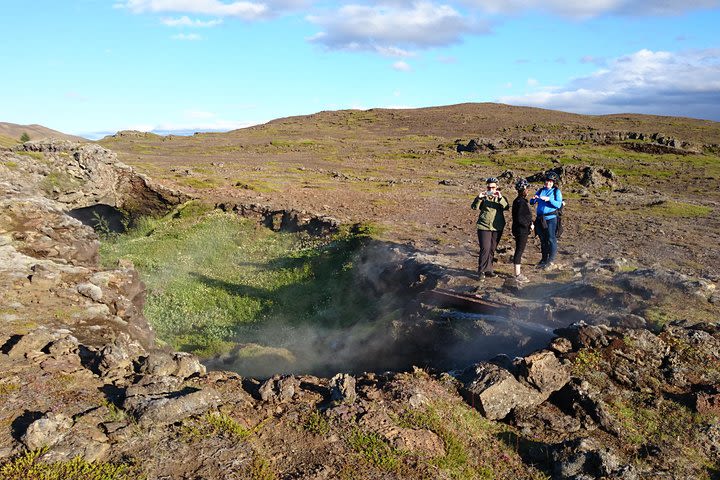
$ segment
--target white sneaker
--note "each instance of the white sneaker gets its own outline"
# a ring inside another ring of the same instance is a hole
[[[514,277],[517,283],[528,283],[530,280],[525,276],[522,274],[520,274]]]

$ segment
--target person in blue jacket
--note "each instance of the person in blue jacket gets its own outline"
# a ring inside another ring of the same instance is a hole
[[[530,200],[530,204],[537,204],[536,217],[536,231],[541,241],[541,247],[542,259],[538,266],[547,269],[551,269],[555,267],[555,260],[557,252],[557,210],[563,206],[562,194],[560,190],[557,186],[559,178],[555,172],[549,170],[546,174],[544,179],[545,183],[544,187],[538,190]]]

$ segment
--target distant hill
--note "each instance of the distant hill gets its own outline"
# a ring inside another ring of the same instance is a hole
[[[11,146],[20,141],[20,137],[25,133],[30,137],[30,140],[37,140],[50,137],[79,142],[87,142],[90,140],[77,136],[69,135],[37,124],[27,125],[22,125],[4,122],[0,122],[0,146]]]
[[[553,133],[601,130],[606,131],[636,131],[650,133],[656,132],[690,141],[708,144],[717,144],[720,140],[720,122],[681,117],[626,113],[603,115],[584,115],[532,107],[515,106],[493,103],[466,103],[453,105],[408,109],[384,109],[324,111],[313,114],[276,119],[265,124],[228,132],[232,135],[270,130],[286,134],[295,132],[306,135],[326,128],[335,129],[345,127],[371,135],[433,135],[448,138],[466,138],[481,136],[496,136],[510,138],[531,133]]]

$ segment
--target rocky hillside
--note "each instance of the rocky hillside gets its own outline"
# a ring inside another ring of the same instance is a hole
[[[179,182],[156,182],[120,162],[113,152],[97,145],[46,142],[0,151],[0,333],[0,478],[224,478],[538,478],[717,478],[720,474],[720,346],[718,279],[707,268],[636,263],[632,238],[620,242],[624,255],[605,256],[601,248],[567,256],[561,272],[530,273],[534,283],[523,289],[502,277],[484,287],[483,298],[510,307],[510,319],[556,329],[546,348],[514,359],[502,355],[450,373],[431,369],[333,376],[289,375],[255,379],[224,371],[209,371],[192,355],[160,349],[142,312],[144,288],[133,265],[123,261],[113,270],[102,270],[97,262],[98,234],[69,214],[100,205],[117,210],[125,222],[140,214],[164,211],[192,195],[221,196],[230,209],[266,220],[268,212],[186,184],[185,194],[175,190]],[[434,265],[408,280],[408,286],[443,285],[461,293],[477,286],[471,278],[473,258],[466,259],[447,243],[431,252],[405,244],[404,254]],[[628,186],[627,174],[603,174],[605,166],[560,165],[567,186],[590,199],[613,189],[628,189],[625,206],[648,208],[644,196],[665,185]],[[348,202],[365,187],[388,181],[360,169],[322,173],[317,165],[296,171],[317,182],[318,201],[324,201],[321,179],[331,178],[349,193],[339,202]],[[462,184],[430,185],[464,195],[469,175],[457,163],[442,176]],[[658,238],[658,251],[688,248],[682,259],[716,255],[716,250],[702,251]],[[227,174],[235,181],[255,184],[257,201],[281,202],[282,195],[260,190],[257,176],[239,177]],[[404,188],[417,191],[428,181],[407,173],[408,183],[394,182],[398,199],[424,198],[403,196]],[[127,158],[157,144],[133,137],[132,143],[122,143]],[[576,222],[568,240],[593,246],[586,230]],[[194,178],[202,163],[179,167],[172,179]],[[275,142],[260,149],[303,150],[313,145]],[[475,321],[478,333],[504,329],[503,324]],[[471,175],[481,175],[489,168],[477,151]],[[273,179],[274,167],[266,162],[255,173]],[[675,217],[655,219],[654,229],[677,221]],[[628,222],[643,223],[643,210]],[[420,155],[406,160],[433,163]],[[439,156],[464,159],[454,151]],[[155,140],[171,146],[178,139]],[[689,204],[696,199],[689,193],[682,199]],[[677,158],[662,160],[671,169]]]

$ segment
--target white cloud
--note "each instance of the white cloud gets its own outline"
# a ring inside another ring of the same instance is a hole
[[[270,16],[269,9],[267,3],[255,3],[247,1],[238,1],[227,3],[216,0],[127,0],[126,2],[115,4],[116,7],[129,9],[132,13],[161,13],[178,12],[205,15],[211,15],[219,17],[234,17],[246,20],[252,20]]]
[[[526,82],[528,86],[534,87],[539,85],[539,81],[536,79],[532,78],[528,78]]]
[[[587,64],[594,64],[598,66],[602,66],[605,65],[605,59],[601,57],[597,57],[590,55],[586,55],[580,58],[580,63]]]
[[[402,49],[395,47],[377,47],[376,52],[384,56],[391,57],[397,57],[401,58],[414,57],[416,54],[412,52]]]
[[[645,16],[652,15],[675,15],[694,10],[706,8],[714,8],[720,5],[720,0],[691,0],[683,2],[671,0],[586,0],[582,2],[575,2],[564,0],[463,0],[465,4],[475,7],[485,12],[495,14],[520,14],[529,11],[541,11],[579,19],[607,15]]]
[[[685,116],[715,120],[720,120],[720,49],[711,49],[678,53],[644,50],[608,62],[607,67],[599,70],[588,76],[574,79],[562,87],[546,87],[529,95],[500,97],[499,102],[532,106],[589,114],[602,114],[627,112]]]
[[[224,132],[260,124],[266,122],[237,121],[233,121],[218,119],[207,119],[207,121],[195,121],[191,120],[182,122],[165,122],[154,124],[147,123],[130,125],[119,130],[135,130],[145,132],[152,132],[165,135],[167,134],[190,135],[196,132]]]
[[[212,27],[216,26],[222,23],[222,20],[219,19],[207,21],[195,20],[190,19],[188,16],[184,16],[177,18],[164,18],[160,20],[164,25],[172,27],[198,27],[196,28]]]
[[[399,71],[407,72],[412,71],[412,67],[407,63],[403,61],[396,61],[392,66],[393,69]]]
[[[201,35],[195,34],[176,34],[178,35],[173,35],[171,38],[175,40],[188,41],[197,41],[202,39]]]
[[[323,30],[309,39],[309,41],[321,44],[331,49],[358,51],[374,51],[382,54],[390,51],[407,52],[407,48],[429,48],[448,45],[460,42],[463,35],[469,33],[488,33],[488,27],[468,20],[460,12],[448,5],[440,5],[427,1],[418,1],[409,5],[399,2],[371,6],[356,4],[345,5],[335,11],[307,17],[308,21],[320,26]]]

